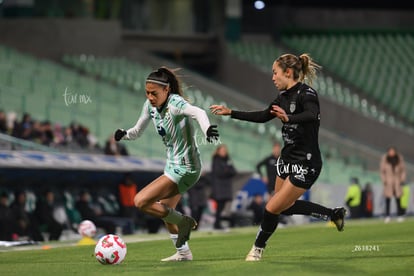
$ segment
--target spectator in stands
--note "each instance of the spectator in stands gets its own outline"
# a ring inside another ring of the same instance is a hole
[[[19,239],[30,239],[36,241],[44,241],[43,237],[40,232],[39,227],[38,221],[36,219],[33,214],[26,211],[26,192],[18,189],[15,193],[15,198],[10,207],[13,213],[14,222],[13,223],[15,226],[15,232],[19,237]]]
[[[15,137],[28,140],[47,146],[66,146],[91,150],[101,153],[102,149],[98,142],[98,139],[85,127],[76,123],[72,123],[69,127],[63,127],[59,125],[52,126],[51,122],[47,120],[41,122],[34,119],[28,113],[24,113],[21,122],[16,122],[16,113],[12,112],[5,116],[4,112],[0,111],[0,133],[10,134]],[[126,149],[121,145],[119,150],[123,155],[127,155]]]
[[[387,149],[387,153],[382,156],[380,163],[380,175],[383,183],[385,202],[385,223],[390,222],[390,202],[392,197],[395,197],[397,209],[398,220],[403,220],[403,211],[401,210],[400,199],[402,195],[402,184],[406,179],[406,173],[405,162],[403,156],[399,153],[395,147],[391,147]]]
[[[222,222],[222,214],[227,202],[230,202],[233,198],[233,188],[232,179],[237,173],[231,159],[226,145],[220,144],[216,149],[213,155],[211,176],[212,180],[212,190],[211,197],[215,200],[217,204],[215,216],[214,229],[220,230],[223,229]]]
[[[2,110],[0,110],[0,133],[5,133],[5,135],[8,131],[7,122],[7,118],[6,113]]]
[[[280,214],[290,215],[297,214],[308,215],[330,220],[334,222],[338,231],[342,231],[344,226],[345,208],[328,208],[312,202],[298,199],[316,182],[322,168],[322,159],[319,147],[318,136],[320,121],[320,111],[318,93],[303,81],[312,82],[320,66],[314,62],[308,54],[298,56],[291,54],[284,54],[276,59],[273,63],[272,68],[273,73],[272,80],[279,91],[277,98],[264,110],[248,112],[232,110],[224,105],[214,105],[210,107],[212,113],[218,115],[231,115],[231,118],[260,123],[270,121],[276,117],[283,122],[282,135],[284,142],[284,146],[281,152],[281,156],[277,169],[278,174],[275,187],[275,192],[266,205],[263,220],[256,236],[255,242],[247,256],[245,261],[259,261],[262,257],[263,252],[268,240],[277,228]]]
[[[361,204],[362,210],[362,216],[365,217],[371,217],[373,216],[374,200],[374,196],[372,187],[371,183],[367,182],[362,192]]]
[[[38,199],[36,203],[36,207],[34,213],[40,226],[45,226],[45,231],[49,233],[49,240],[59,240],[60,237],[63,230],[63,225],[56,220],[54,216],[55,209],[56,205],[55,200],[55,196],[54,192],[50,190],[46,190],[42,196]]]
[[[63,133],[63,140],[62,144],[66,146],[77,145],[77,144],[73,136],[72,128],[69,126],[65,127],[64,126]]]
[[[134,199],[138,191],[137,188],[137,184],[133,181],[131,173],[126,173],[122,182],[118,186],[119,195],[119,199],[121,207],[121,216],[126,218],[130,218],[133,222],[135,226],[141,226],[146,228],[150,234],[158,233],[158,232],[162,224],[161,220],[148,215],[144,213],[139,211],[135,206]]]
[[[259,174],[262,178],[262,179],[267,185],[267,187],[269,195],[273,194],[277,174],[276,167],[277,161],[280,155],[280,151],[281,147],[280,143],[276,142],[273,145],[272,152],[269,156],[265,158],[256,165],[256,169]],[[265,177],[263,173],[262,172],[262,167],[265,167],[266,175]]]
[[[87,136],[88,144],[88,148],[93,151],[96,151],[102,154],[103,150],[100,145],[98,141],[98,138],[92,133],[88,130]]]
[[[40,122],[36,120],[32,120],[32,124],[31,131],[29,139],[34,142],[40,144],[43,134],[41,124]]]
[[[136,225],[137,223],[137,209],[135,206],[134,202],[134,198],[137,193],[137,184],[134,182],[130,173],[126,173],[123,178],[123,180],[118,186],[119,198],[121,210],[121,216],[130,218],[133,220]]]
[[[54,139],[54,135],[50,121],[46,120],[41,123],[41,130],[42,134],[41,136],[40,143],[46,146],[50,146],[53,143]]]
[[[73,142],[72,128],[68,126],[66,128],[65,126],[63,132],[64,142],[65,144],[69,144]]]
[[[247,210],[253,210],[253,224],[258,224],[262,221],[265,204],[269,196],[268,192],[268,188],[266,184],[262,179],[258,173],[253,173],[246,183],[238,192],[236,198],[236,215],[238,216],[247,217],[243,213]],[[286,224],[290,221],[288,217],[282,214],[279,218],[279,223]],[[252,218],[249,213],[248,219]]]
[[[263,219],[263,216],[265,208],[265,202],[264,198],[262,194],[259,193],[254,195],[252,201],[249,206],[248,209],[252,210],[253,212],[253,224],[256,225],[260,225]]]
[[[109,219],[103,218],[104,214],[100,208],[92,201],[92,198],[89,192],[85,190],[80,192],[79,199],[75,202],[75,207],[79,212],[81,216],[82,220],[91,220],[96,226],[105,229],[106,233],[111,234],[116,233],[116,225],[114,221]]]
[[[29,113],[24,113],[22,117],[21,123],[16,121],[13,128],[12,136],[23,139],[27,139],[27,140],[31,138],[32,126],[33,124],[32,119]]]
[[[194,136],[195,132],[192,126],[193,118],[197,121],[208,141],[214,141],[218,139],[218,132],[215,125],[211,125],[205,111],[187,102],[182,96],[181,82],[173,71],[164,66],[150,73],[146,80],[145,91],[147,99],[144,104],[141,114],[135,126],[127,130],[117,129],[114,134],[117,141],[122,139],[131,140],[136,139],[141,136],[149,122],[153,122],[166,147],[167,153],[167,159],[164,174],[153,181],[138,192],[135,198],[135,205],[142,211],[155,217],[163,219],[170,233],[170,237],[176,248],[176,253],[161,261],[177,261],[192,260],[193,257],[187,242],[190,236],[191,230],[197,224],[194,219],[181,213],[174,209],[180,200],[182,195],[198,181],[201,171],[201,161]]]
[[[404,217],[406,214],[407,209],[409,205],[410,193],[410,187],[408,184],[404,183],[402,185],[402,195],[400,201],[401,215],[399,220],[397,221],[401,222],[404,221]]]
[[[361,188],[359,184],[359,179],[355,177],[354,177],[352,178],[351,179],[350,184],[348,188],[347,193],[345,197],[345,201],[350,211],[350,217],[354,219],[356,218],[360,218],[361,214],[360,215],[361,207],[361,194],[362,196]]]
[[[13,240],[13,233],[14,229],[13,214],[12,210],[9,207],[9,196],[7,192],[3,191],[0,195],[0,241],[9,241]]]
[[[108,139],[105,144],[104,153],[108,155],[121,156],[127,156],[128,154],[126,147],[121,143],[117,143],[112,134]]]
[[[51,145],[53,141],[54,137],[53,133],[51,129],[51,125],[49,121],[47,121],[41,122],[36,120],[32,120],[32,126],[30,135],[29,139],[34,142],[47,146]]]
[[[191,212],[191,216],[196,220],[197,224],[195,231],[200,225],[200,221],[202,217],[204,211],[207,206],[207,200],[208,200],[206,188],[210,187],[210,181],[208,173],[205,171],[203,171],[200,178],[192,188],[188,190],[188,201]]]
[[[13,130],[16,123],[17,113],[13,111],[9,111],[11,112],[7,112],[7,122],[8,134],[12,135]]]
[[[71,136],[72,138],[80,147],[85,148],[89,145],[88,138],[88,136],[89,130],[85,127],[81,125],[76,122],[72,122],[70,125],[71,132]]]
[[[56,145],[60,145],[64,144],[65,137],[64,136],[64,130],[60,124],[59,123],[55,123],[57,124],[54,124],[52,132],[53,132],[53,139],[54,137],[53,144]]]

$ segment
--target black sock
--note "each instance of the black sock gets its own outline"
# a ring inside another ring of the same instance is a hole
[[[262,223],[256,237],[255,244],[256,247],[265,248],[267,242],[276,229],[279,221],[279,215],[270,213],[265,209]]]
[[[282,212],[281,214],[286,215],[291,215],[295,214],[312,216],[316,218],[319,218],[324,220],[328,220],[328,218],[332,216],[332,209],[324,207],[324,206],[308,201],[300,200],[296,200],[294,204],[289,208]]]
[[[400,216],[404,215],[403,207],[402,209],[401,207],[401,202],[400,198],[396,198],[397,210],[397,215]]]
[[[386,198],[385,201],[385,214],[386,216],[390,216],[390,203],[391,199],[390,198]]]

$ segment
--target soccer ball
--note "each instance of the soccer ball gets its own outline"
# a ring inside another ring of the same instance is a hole
[[[79,224],[78,228],[78,232],[81,236],[86,237],[94,237],[96,233],[96,227],[94,223],[92,221],[88,220],[84,220]]]
[[[127,252],[127,248],[125,243],[119,236],[112,234],[107,234],[99,239],[99,240],[95,247],[95,256],[98,261],[102,264],[120,264],[125,258]]]

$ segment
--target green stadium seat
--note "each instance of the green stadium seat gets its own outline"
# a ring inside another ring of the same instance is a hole
[[[406,99],[410,97],[414,88],[414,81],[410,81],[412,77],[412,64],[414,60],[413,44],[414,36],[410,33],[371,34],[367,33],[330,33],[328,34],[312,34],[290,35],[282,37],[283,42],[290,47],[299,51],[306,50],[324,67],[340,76],[345,80],[354,84],[360,89],[357,93],[360,101],[365,100],[366,104],[358,104],[353,96],[345,99],[345,105],[359,110],[365,114],[404,129],[414,129],[409,125],[405,124],[403,120],[408,120],[409,113],[401,111],[407,110]],[[370,106],[379,104],[385,107],[385,111],[394,115],[394,120],[385,119],[385,114],[379,114],[377,107],[374,114],[366,113],[371,111]],[[321,82],[322,87],[318,91],[327,88],[328,97],[331,91],[329,85],[324,86]],[[408,89],[397,88],[400,83]],[[338,101],[342,102],[343,98],[339,96]]]

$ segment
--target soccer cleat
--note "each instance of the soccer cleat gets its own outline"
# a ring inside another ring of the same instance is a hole
[[[338,207],[333,209],[333,213],[331,217],[331,220],[335,225],[338,231],[342,231],[344,230],[345,218],[346,213],[346,209],[342,207]]]
[[[184,215],[182,220],[181,222],[177,224],[178,228],[178,235],[176,243],[176,248],[178,248],[182,247],[185,243],[185,242],[189,240],[190,236],[191,230],[195,228],[197,225],[196,221],[192,218],[188,216]]]
[[[254,244],[252,248],[246,257],[245,261],[259,261],[261,260],[264,249],[265,248],[256,247]]]
[[[193,260],[193,258],[191,250],[187,250],[182,252],[178,251],[173,255],[169,257],[165,258],[160,261],[164,262],[168,262],[185,261],[189,261]]]

